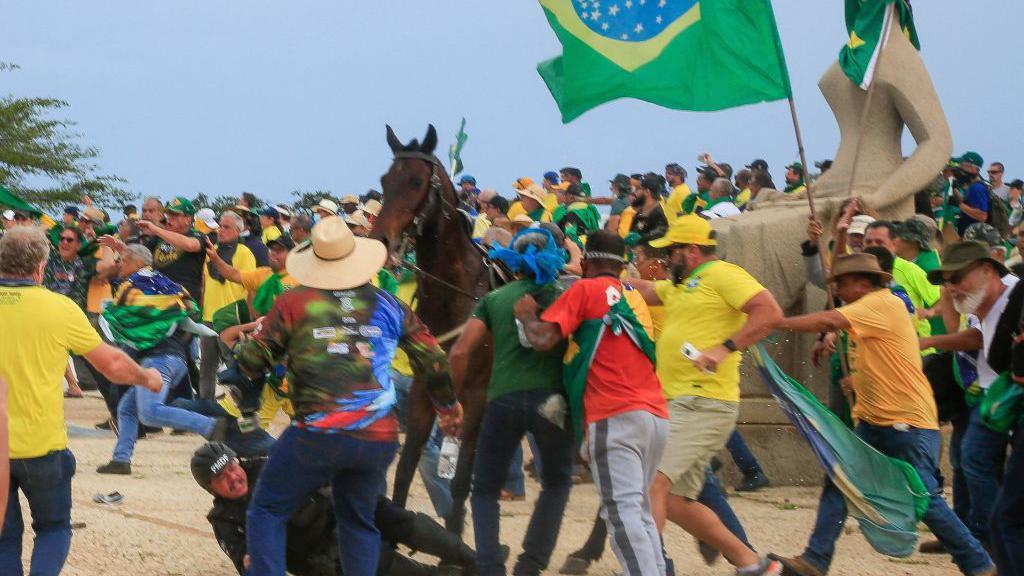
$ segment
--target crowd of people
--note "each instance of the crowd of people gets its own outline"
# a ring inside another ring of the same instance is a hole
[[[810,284],[833,287],[829,310],[786,318],[771,293],[740,266],[719,259],[713,219],[735,217],[781,198],[801,198],[814,176],[798,162],[787,166],[781,191],[763,159],[736,170],[704,153],[692,191],[685,167],[671,162],[663,171],[614,175],[607,195],[596,195],[577,167],[515,180],[509,198],[464,174],[455,181],[457,201],[471,235],[513,278],[481,299],[447,354],[415,314],[413,254],[394,254],[369,236],[384,206],[380,193],[323,200],[307,211],[262,202],[249,193],[219,215],[182,197],[125,207],[119,224],[87,198],[49,225],[27,212],[4,210],[0,257],[0,378],[9,386],[10,486],[0,542],[0,574],[21,574],[22,523],[19,492],[28,500],[36,535],[31,573],[58,575],[70,548],[71,479],[76,469],[64,429],[63,396],[82,396],[77,374],[86,369],[106,402],[109,417],[96,425],[117,435],[110,459],[96,473],[130,475],[135,442],[166,429],[204,437],[190,464],[195,480],[216,498],[209,518],[218,539],[240,574],[505,574],[509,549],[501,544],[500,501],[523,498],[523,438],[534,457],[525,467],[542,486],[513,573],[533,576],[548,568],[573,484],[589,473],[602,501],[594,532],[560,567],[565,574],[584,574],[608,541],[625,574],[674,574],[661,537],[668,519],[695,537],[708,563],[722,555],[740,575],[827,574],[847,513],[845,500],[827,476],[807,549],[794,557],[759,553],[750,541],[716,477],[717,454],[727,449],[744,476],[735,490],[761,490],[771,482],[737,430],[741,353],[777,330],[819,334],[813,361],[831,366],[828,405],[867,444],[914,467],[931,497],[923,520],[938,540],[922,544],[921,552],[948,553],[964,574],[1024,574],[1024,352],[1018,342],[1024,304],[1021,180],[1004,183],[1002,163],[991,163],[985,180],[981,155],[970,151],[953,160],[915,200],[915,214],[900,221],[884,220],[860,198],[849,198],[831,223],[810,219],[802,252]],[[494,360],[474,464],[471,497],[475,552],[427,516],[409,513],[383,497],[413,379],[424,380],[439,420],[418,467],[436,512],[444,517],[452,505],[450,490],[438,467],[443,437],[460,435],[463,412],[454,392],[462,387],[470,358],[489,343]],[[948,454],[954,477],[940,476],[940,424],[954,428]],[[440,566],[429,566],[395,553],[398,542],[439,557]],[[266,431],[280,410],[292,423],[277,439]]]

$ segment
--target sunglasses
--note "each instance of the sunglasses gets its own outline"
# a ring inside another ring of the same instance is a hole
[[[1003,173],[1003,170],[990,170],[989,169],[988,174],[992,175],[993,174],[999,174]]]
[[[950,275],[947,279],[945,276],[942,280],[942,285],[958,285],[972,272],[980,267],[981,263],[975,263],[962,270],[956,272]]]
[[[60,236],[60,242],[65,242],[69,243],[73,242],[77,240],[77,238],[73,237],[66,237],[62,236],[61,238]]]

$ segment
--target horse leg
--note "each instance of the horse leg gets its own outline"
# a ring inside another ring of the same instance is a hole
[[[434,408],[426,392],[425,382],[418,378],[412,383],[407,401],[407,409],[406,436],[396,469],[394,483],[392,500],[399,506],[405,507],[411,484],[425,444],[430,438],[435,418]]]
[[[476,455],[476,438],[480,430],[480,423],[483,418],[483,409],[486,402],[486,383],[468,386],[462,395],[463,410],[462,441],[462,446],[459,451],[459,461],[455,471],[455,476],[452,480],[452,510],[444,521],[444,527],[461,536],[466,522],[466,500],[469,496],[469,491],[473,478],[473,461]]]

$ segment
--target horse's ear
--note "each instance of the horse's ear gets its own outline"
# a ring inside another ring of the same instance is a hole
[[[431,123],[428,127],[427,133],[420,148],[420,151],[426,154],[433,154],[437,144],[437,134],[434,127]]]
[[[394,132],[390,125],[386,125],[387,142],[392,152],[397,152],[403,149],[403,145],[402,144]]]

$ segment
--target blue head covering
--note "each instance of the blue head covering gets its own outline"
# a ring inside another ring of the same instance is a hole
[[[558,185],[560,181],[559,174],[553,171],[547,171],[543,176],[545,179],[550,181],[554,185]]]
[[[531,275],[535,284],[544,285],[556,279],[561,271],[567,259],[566,252],[558,246],[553,236],[549,231],[542,228],[526,228],[515,235],[507,248],[499,247],[493,248],[488,252],[491,258],[502,261],[515,273],[525,273]],[[516,250],[517,242],[523,237],[530,235],[544,236],[545,240],[544,248],[538,248],[536,242],[522,243],[523,252]]]

